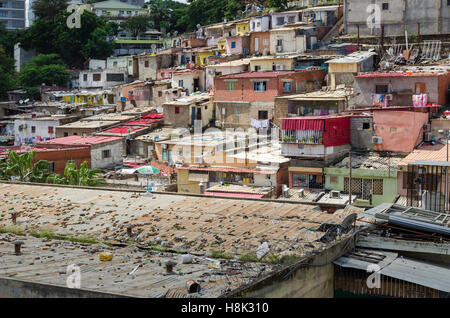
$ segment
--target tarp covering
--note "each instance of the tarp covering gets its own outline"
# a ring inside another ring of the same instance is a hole
[[[306,119],[294,118],[292,119],[283,119],[283,123],[282,128],[284,130],[311,130],[320,131],[324,130],[324,120],[322,119]]]

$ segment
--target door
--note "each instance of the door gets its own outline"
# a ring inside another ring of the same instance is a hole
[[[255,52],[259,51],[259,39],[257,36],[254,40],[254,48]]]
[[[198,91],[199,89],[199,79],[197,78],[195,79],[194,80],[194,92]]]

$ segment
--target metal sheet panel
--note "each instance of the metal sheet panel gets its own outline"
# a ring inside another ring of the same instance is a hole
[[[389,265],[381,269],[380,274],[403,280],[421,285],[446,292],[450,292],[450,268],[438,266],[415,260],[403,258],[398,258]]]

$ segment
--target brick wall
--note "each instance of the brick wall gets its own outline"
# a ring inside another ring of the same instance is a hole
[[[54,173],[63,174],[67,161],[74,160],[78,168],[84,161],[88,161],[88,166],[91,167],[90,147],[81,147],[79,148],[73,148],[59,149],[44,151],[39,151],[35,153],[34,160],[34,164],[40,160],[45,160],[55,163],[55,169]]]
[[[250,52],[253,53],[258,52],[262,54],[264,53],[264,49],[267,49],[268,53],[270,50],[270,32],[268,31],[266,32],[252,32],[250,36]],[[259,47],[258,51],[255,51],[255,38],[259,38]],[[267,40],[267,45],[264,45],[264,40]]]
[[[321,69],[310,70],[281,75],[277,77],[264,78],[264,72],[253,72],[254,76],[251,78],[230,78],[226,79],[219,77],[215,77],[215,86],[216,90],[215,97],[215,101],[241,101],[264,102],[274,102],[276,96],[283,95],[293,94],[298,92],[297,87],[302,85],[297,85],[297,83],[306,83],[305,87],[312,90],[320,88],[323,82],[325,75],[325,70]],[[252,79],[258,79],[261,78],[266,80],[266,91],[263,92],[254,90]],[[283,92],[283,80],[289,80],[289,79],[293,80],[292,85],[292,92]],[[235,89],[231,91],[226,91],[226,80],[235,80]]]

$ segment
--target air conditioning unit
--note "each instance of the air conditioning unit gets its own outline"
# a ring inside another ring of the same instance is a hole
[[[300,189],[299,191],[298,189],[298,197],[300,198],[304,198],[305,196],[304,189]]]
[[[432,140],[432,133],[430,132],[426,132],[424,136],[424,141],[427,142],[431,142]]]
[[[331,191],[330,194],[330,198],[336,199],[340,199],[340,191]]]
[[[289,187],[288,189],[287,185],[283,184],[282,187],[282,196],[286,198],[289,198]]]
[[[382,144],[382,137],[374,136],[372,138],[372,143],[377,144]]]
[[[276,51],[278,52],[282,52],[283,51],[283,47],[281,46],[276,46]]]

